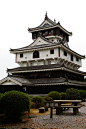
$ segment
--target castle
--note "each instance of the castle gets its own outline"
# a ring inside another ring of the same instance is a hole
[[[19,64],[19,67],[11,69],[7,69],[8,76],[0,81],[0,92],[4,92],[10,90],[18,90],[22,91],[27,92],[30,94],[46,94],[50,92],[51,91],[60,91],[58,92],[66,91],[67,88],[69,88],[86,89],[86,82],[84,82],[84,77],[86,73],[79,70],[79,69],[82,65],[81,59],[85,59],[85,56],[81,55],[70,49],[69,44],[69,38],[72,34],[72,33],[68,31],[63,27],[61,26],[60,22],[56,23],[56,20],[52,21],[52,20],[48,18],[47,13],[46,14],[44,20],[38,27],[34,28],[29,28],[28,31],[33,34],[32,35],[33,42],[29,45],[22,48],[14,49],[10,49],[10,53],[15,54],[15,62]]]

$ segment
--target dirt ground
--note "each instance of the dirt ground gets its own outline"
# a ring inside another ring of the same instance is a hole
[[[49,107],[47,112],[46,110],[44,113],[39,113],[39,109],[30,109],[30,114],[39,115],[46,115],[50,114],[50,109]]]

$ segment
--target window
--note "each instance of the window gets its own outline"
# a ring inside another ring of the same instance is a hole
[[[58,57],[60,57],[60,48],[58,48]]]
[[[52,49],[51,51],[50,49],[50,54],[54,54],[54,49]]]
[[[79,58],[77,57],[76,56],[76,61],[79,62]]]
[[[21,53],[20,56],[21,59],[23,57],[23,53]]]
[[[40,52],[37,51],[33,52],[33,58],[39,58],[39,53]]]
[[[71,61],[73,61],[73,55],[71,53]]]
[[[64,51],[64,56],[67,56],[67,52]]]

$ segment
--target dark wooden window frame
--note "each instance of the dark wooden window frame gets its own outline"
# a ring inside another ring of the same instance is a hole
[[[34,51],[33,54],[33,58],[39,58],[39,51]]]
[[[67,56],[67,52],[65,50],[64,52],[64,56]]]
[[[71,61],[73,61],[73,55],[71,53]]]
[[[79,58],[77,57],[76,56],[76,61],[79,62]]]
[[[20,58],[23,58],[23,53],[21,53],[20,56]]]
[[[54,49],[51,49],[50,52],[50,54],[54,54]]]
[[[58,57],[60,57],[60,46],[58,49]]]

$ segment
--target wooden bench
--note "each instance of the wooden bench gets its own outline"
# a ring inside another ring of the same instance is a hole
[[[56,110],[56,113],[57,115],[61,113],[63,113],[62,109],[69,108],[73,108],[73,113],[75,116],[78,112],[78,109],[82,107],[80,104],[81,102],[81,100],[54,100],[52,101],[48,101],[44,102],[44,107],[46,108],[50,108],[50,118],[54,117],[53,116],[53,108],[57,109]]]
[[[61,106],[71,106],[71,104],[67,104],[69,103],[65,104],[61,104]],[[69,109],[69,107],[63,107],[62,110],[65,111]]]
[[[73,114],[75,115],[80,112],[77,110],[83,106],[79,105],[75,106],[73,105],[61,105],[61,108],[56,108],[56,115],[59,115],[61,112],[62,114],[66,107],[67,108],[70,109],[68,108],[73,108]],[[64,109],[64,110],[63,111],[63,109]]]

